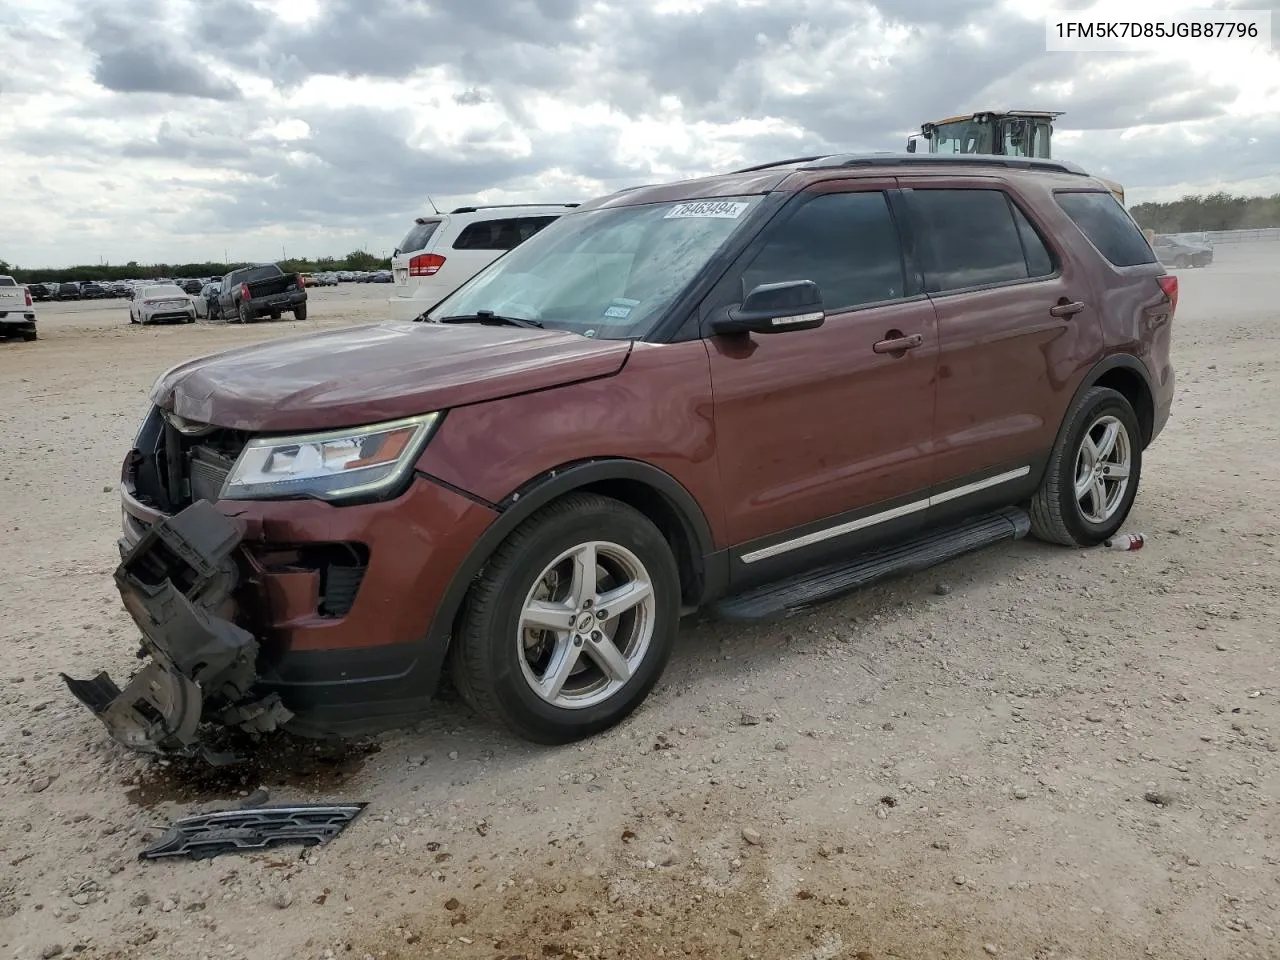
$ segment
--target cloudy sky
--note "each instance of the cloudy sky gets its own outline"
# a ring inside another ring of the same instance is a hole
[[[1048,8],[1089,8],[1088,0],[674,0],[5,0],[0,6],[0,259],[26,266],[343,254],[357,247],[388,255],[413,218],[436,204],[579,200],[633,184],[697,175],[770,159],[821,152],[897,150],[922,121],[974,109],[1008,106],[1066,111],[1056,130],[1054,153],[1124,183],[1132,203],[1215,189],[1280,193],[1280,54],[1246,44],[1142,53],[1047,53],[1044,20]],[[1202,0],[1195,8],[1279,9],[1278,0]],[[1166,14],[1171,4],[1129,0],[1127,11]]]

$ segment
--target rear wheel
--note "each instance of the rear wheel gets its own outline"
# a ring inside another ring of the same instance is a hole
[[[241,303],[238,308],[238,319],[240,324],[247,324],[251,322],[251,316],[245,304]]]
[[[305,321],[307,317],[307,306],[304,304],[294,308],[293,313],[295,320],[301,321]]]
[[[573,494],[543,510],[518,527],[498,549],[471,590],[450,650],[452,682],[475,711],[532,741],[557,745],[592,735],[619,723],[642,702],[659,678],[669,658],[678,628],[680,601],[679,575],[671,549],[656,526],[641,514],[620,502],[592,494]]]
[[[22,339],[27,342],[37,341],[38,337],[38,334],[36,330],[32,329],[32,330],[23,331],[22,335]]]
[[[1089,389],[1069,415],[1068,423],[1052,453],[1042,484],[1031,502],[1032,533],[1041,540],[1072,546],[1093,546],[1113,536],[1128,517],[1140,480],[1142,453],[1141,431],[1132,406],[1124,396],[1113,389],[1096,387]]]

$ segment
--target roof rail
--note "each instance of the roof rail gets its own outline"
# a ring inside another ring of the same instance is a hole
[[[459,207],[449,212],[452,214],[470,213],[488,209],[500,209],[557,206],[572,208],[579,206],[579,203],[524,203],[502,204],[483,204]]]
[[[1066,173],[1083,176],[1089,176],[1088,172],[1074,163],[1050,159],[979,154],[844,154],[818,158],[804,169],[816,169],[833,167],[882,166],[972,165]]]
[[[760,171],[782,166],[799,163],[804,163],[824,159],[827,155],[816,155],[769,162],[751,166],[737,170],[731,172],[734,174],[739,174]]]

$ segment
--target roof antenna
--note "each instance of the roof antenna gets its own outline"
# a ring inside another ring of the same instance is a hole
[[[439,211],[434,202],[428,193],[427,198],[433,209],[433,212],[437,215],[439,215]]]

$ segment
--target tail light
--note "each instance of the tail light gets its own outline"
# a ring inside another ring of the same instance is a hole
[[[303,277],[300,275],[298,275],[297,280],[297,285],[299,289],[305,289],[305,283]]]
[[[446,258],[437,254],[422,254],[411,258],[409,265],[409,276],[416,277],[427,277],[435,275],[444,264]]]
[[[1173,275],[1166,275],[1158,278],[1159,283],[1162,290],[1169,299],[1171,303],[1171,312],[1176,311],[1178,301],[1179,289],[1179,284],[1177,276]]]
[[[25,306],[33,306],[33,298],[29,288],[25,290]]]
[[[241,285],[240,292],[241,300],[248,300],[252,299],[250,291],[246,283]]]

